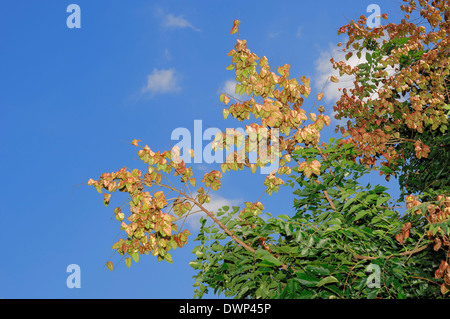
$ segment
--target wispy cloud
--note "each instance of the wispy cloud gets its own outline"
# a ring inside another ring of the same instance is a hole
[[[342,93],[340,90],[344,88],[349,89],[353,87],[354,76],[352,76],[345,74],[341,76],[339,75],[339,71],[334,69],[330,61],[332,57],[336,61],[344,61],[353,67],[361,63],[365,63],[365,53],[359,60],[356,55],[352,56],[347,62],[345,59],[345,53],[339,48],[330,44],[329,49],[321,52],[318,59],[315,62],[315,66],[316,76],[314,85],[317,90],[323,90],[325,101],[335,104],[340,98]],[[329,114],[336,125],[344,126],[349,119],[343,118],[339,120],[335,119],[336,112],[333,109]],[[329,80],[332,75],[339,79],[339,83],[334,83]],[[323,89],[324,85],[326,89]]]
[[[268,33],[267,36],[269,39],[273,39],[279,37],[281,35],[281,31],[272,31]]]
[[[168,61],[172,59],[172,56],[169,50],[167,49],[165,49],[163,54],[164,58],[164,59]]]
[[[190,28],[195,31],[202,31],[196,27],[190,22],[183,17],[183,15],[175,16],[172,14],[168,14],[164,16],[163,21],[163,25],[164,27],[175,28]]]
[[[229,206],[231,211],[232,206],[239,206],[243,204],[243,199],[228,199],[223,197],[216,194],[211,194],[211,201],[203,205],[209,212],[217,213],[218,209],[224,206]],[[200,220],[201,216],[206,217],[206,215],[203,211],[192,215],[188,216],[186,222],[189,226],[189,228],[195,230],[199,230],[201,225]]]
[[[226,80],[222,85],[219,91],[219,95],[220,94],[224,93],[233,98],[237,100],[242,100],[242,98],[239,94],[235,93],[236,86],[237,82],[235,80],[229,79],[231,80]]]
[[[300,38],[302,35],[303,27],[301,26],[300,25],[297,29],[296,34],[296,38]]]
[[[238,96],[235,92],[235,90],[237,82],[234,80],[227,80],[222,86],[220,91],[228,95],[233,96]]]
[[[345,56],[347,52],[343,52],[339,47],[330,44],[329,49],[321,52],[315,63],[315,71],[316,73],[314,81],[314,85],[317,90],[321,90],[326,85],[323,91],[324,95],[324,99],[326,102],[335,103],[339,100],[342,94],[342,89],[345,88],[348,90],[354,87],[354,83],[355,77],[345,74],[344,73],[341,77],[338,70],[333,69],[330,59],[333,58],[336,62],[343,61],[348,65],[354,67],[359,64],[367,62],[365,57],[367,52],[365,49],[361,51],[361,58],[358,58],[355,53],[349,60],[345,60]],[[334,111],[330,114],[335,122],[340,125],[345,125],[348,119],[343,119],[339,120],[334,119],[335,112]],[[389,76],[395,72],[395,67],[393,68],[388,67],[386,70]],[[332,75],[339,79],[339,83],[334,83],[329,80]],[[372,99],[376,98],[376,94],[373,94]]]
[[[175,69],[171,68],[163,70],[154,69],[152,73],[147,76],[147,81],[146,85],[142,88],[141,92],[142,94],[149,93],[152,95],[158,94],[173,93],[180,92],[181,88],[178,83],[180,77],[176,74]]]
[[[322,90],[323,86],[326,84],[324,91],[324,99],[328,102],[336,102],[341,96],[339,89],[347,88],[348,89],[353,87],[353,83],[354,77],[346,74],[342,76],[339,75],[339,71],[334,69],[330,61],[331,57],[336,61],[344,61],[353,67],[361,63],[365,63],[365,53],[359,60],[356,55],[352,56],[347,62],[345,59],[345,52],[343,52],[337,47],[333,47],[330,43],[330,49],[321,52],[318,59],[315,62],[315,69],[316,73],[314,86],[319,90]],[[338,83],[329,82],[330,76],[334,76],[340,79]]]

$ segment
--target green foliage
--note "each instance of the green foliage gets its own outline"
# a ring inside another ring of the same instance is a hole
[[[201,218],[201,229],[195,240],[200,244],[192,250],[196,258],[189,265],[199,272],[195,275],[195,297],[200,298],[211,289],[217,294],[238,298],[440,298],[450,296],[450,202],[448,178],[448,135],[449,95],[448,17],[442,18],[448,8],[443,1],[433,1],[434,8],[421,1],[421,14],[436,31],[426,33],[425,27],[406,22],[409,14],[399,23],[367,29],[365,17],[340,28],[338,33],[348,33],[346,61],[355,53],[360,59],[365,48],[365,62],[354,68],[342,61],[329,60],[340,73],[355,76],[354,88],[344,89],[334,108],[337,119],[348,116],[347,128],[337,127],[346,139],[332,139],[327,143],[320,141],[320,131],[331,122],[322,104],[317,108],[318,114],[302,109],[304,101],[311,93],[311,82],[306,77],[290,78],[290,64],[271,69],[266,56],[260,57],[248,49],[246,40],[238,39],[234,48],[228,54],[233,62],[227,69],[236,73],[236,93],[249,95],[249,100],[231,102],[231,97],[224,93],[218,99],[227,106],[222,115],[244,121],[254,116],[256,122],[246,125],[247,138],[239,138],[237,132],[217,135],[212,149],[229,147],[228,140],[242,150],[233,154],[221,167],[222,172],[215,170],[205,174],[198,189],[192,169],[179,159],[180,151],[178,146],[162,153],[152,151],[148,145],[140,148],[137,138],[130,143],[139,148],[138,157],[148,165],[144,174],[139,170],[123,168],[117,172],[101,174],[99,181],[91,179],[87,182],[103,195],[103,203],[107,207],[115,190],[129,194],[130,215],[117,206],[113,213],[126,235],[111,247],[124,257],[127,268],[142,255],[151,253],[159,261],[173,262],[169,251],[188,243],[189,229],[179,230],[176,222],[198,211],[204,212],[208,218]],[[281,185],[292,187],[295,198],[293,204],[294,214],[273,216],[264,212],[264,204],[247,202],[244,207],[224,207],[215,213],[203,206],[211,200],[208,192],[220,190],[222,173],[250,168],[252,173],[273,161],[278,161],[279,168],[266,176],[264,183],[268,195],[276,193]],[[400,183],[405,193],[406,211],[397,211],[402,198],[394,201],[383,185],[360,185],[361,177],[377,171],[388,180],[392,174],[400,174]],[[413,0],[409,6],[400,6],[407,14],[418,9]],[[171,172],[184,186],[176,188],[168,177]],[[250,163],[246,155],[257,149],[257,163]],[[400,70],[391,76],[386,72],[388,66],[400,65]],[[235,20],[230,33],[239,35],[239,20]],[[392,38],[377,43],[384,31]],[[319,91],[316,102],[321,101],[325,93]],[[107,262],[107,268],[113,270],[113,262]],[[330,82],[339,82],[338,77],[332,76]],[[165,196],[173,192],[177,197]]]
[[[430,147],[430,152],[427,158],[423,158],[419,159],[414,157],[414,145],[408,144],[400,145],[407,159],[401,168],[400,172],[399,181],[404,193],[418,193],[429,188],[439,190],[439,193],[450,193],[450,181],[447,176],[450,176],[450,167],[444,163],[450,163],[450,135],[447,130],[444,135],[438,131],[425,130],[422,139],[425,143],[429,143]]]
[[[403,155],[403,160],[399,166],[399,181],[404,195],[411,193],[419,193],[430,187],[443,193],[450,192],[450,181],[446,177],[450,175],[450,167],[442,163],[450,163],[450,135],[447,127],[449,112],[438,117],[433,112],[417,118],[417,122],[424,121],[424,127],[419,130],[410,128],[408,124],[398,129],[398,143],[394,146],[395,150]],[[360,83],[366,86],[366,92],[374,93],[381,79],[374,76],[374,72],[387,69],[380,62],[382,57],[390,55],[393,50],[405,49],[411,39],[405,36],[392,38],[382,45],[375,41],[368,41],[366,47],[372,51],[365,54],[368,62],[357,66],[361,69],[367,70],[365,77],[359,79]],[[411,49],[399,57],[399,70],[406,69],[418,63],[425,53],[429,53],[430,49],[424,50]],[[409,93],[419,97],[422,92],[430,92],[431,83],[424,85],[410,84]],[[418,141],[422,144],[429,146],[431,152],[425,157],[416,157],[416,145],[410,142]],[[420,70],[419,74],[428,76],[445,72],[440,65],[438,66],[429,66],[427,70]],[[412,113],[418,110],[413,107],[410,99],[405,99],[401,104],[403,113]],[[443,86],[447,89],[447,93],[444,97],[446,106],[450,103],[448,96],[450,88],[450,77],[445,74],[442,78]],[[406,91],[392,90],[392,100],[400,100],[406,96]],[[401,115],[399,111],[397,116]]]
[[[239,214],[239,207],[220,209],[217,214],[230,230],[255,249],[254,255],[227,237],[216,225],[206,225],[206,219],[202,219],[202,227],[196,239],[200,244],[192,250],[197,259],[190,264],[197,270],[195,296],[200,298],[211,289],[214,293],[236,298],[414,298],[421,297],[436,298],[440,296],[439,287],[432,276],[434,270],[439,264],[436,252],[428,249],[419,252],[412,257],[403,253],[428,244],[423,237],[426,225],[419,215],[409,213],[402,215],[391,207],[391,198],[384,186],[361,186],[357,180],[368,172],[364,166],[342,158],[343,153],[350,154],[349,146],[339,147],[339,140],[328,145],[322,152],[329,155],[321,168],[322,185],[315,183],[315,178],[308,179],[303,175],[292,175],[290,185],[295,187],[295,216],[281,215],[274,217],[269,214]],[[407,221],[412,224],[410,235],[401,246],[395,238]],[[377,266],[380,270],[378,287],[370,286],[371,278],[370,269]],[[314,153],[304,149],[298,152],[298,157],[313,157]],[[323,189],[333,198],[334,212],[324,194]],[[326,172],[333,167],[334,173]]]

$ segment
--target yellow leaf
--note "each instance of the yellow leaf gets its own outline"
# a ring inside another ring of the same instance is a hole
[[[106,207],[108,206],[110,200],[111,194],[105,193],[104,194],[104,198],[103,202]]]
[[[142,141],[138,139],[134,139],[131,144],[135,146],[138,146],[138,142]]]
[[[310,88],[310,79],[306,78],[305,76],[301,76],[300,80],[304,83],[305,87]]]
[[[312,170],[313,173],[317,175],[320,175],[320,169],[321,165],[319,161],[315,160],[313,162],[312,160],[311,166],[310,166]]]
[[[335,76],[331,76],[331,77],[330,81],[334,83],[338,83],[339,81],[339,79]]]
[[[285,161],[288,162],[292,161],[291,160],[291,156],[288,154],[286,154],[283,156]]]
[[[307,162],[303,162],[299,165],[298,169],[299,171],[303,171],[306,167],[307,166]]]
[[[325,111],[324,107],[322,106],[324,105],[320,105],[318,109],[320,113],[324,113]]]
[[[116,220],[121,221],[123,221],[124,217],[124,213],[117,213],[115,216]]]
[[[311,176],[312,172],[312,168],[308,166],[307,166],[304,171],[304,173],[309,179]]]
[[[318,101],[321,101],[324,95],[324,93],[322,92],[320,93],[318,93],[317,96]]]
[[[230,34],[233,34],[237,32],[239,24],[240,24],[240,21],[238,20],[234,20],[233,26],[230,32]]]

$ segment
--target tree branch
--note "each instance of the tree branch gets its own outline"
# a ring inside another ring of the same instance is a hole
[[[324,190],[322,191],[325,196],[327,200],[334,212],[336,212],[336,208],[331,198],[326,190]],[[321,184],[320,181],[316,180],[314,181],[319,185]]]
[[[430,244],[427,244],[423,246],[412,250],[410,251],[403,252],[397,255],[396,255],[393,254],[384,258],[389,259],[398,256],[410,256],[413,254],[418,253],[426,249],[429,245]],[[383,256],[379,256],[375,257],[371,256],[365,256],[356,254],[356,255],[352,256],[356,259],[367,260],[375,260],[381,258],[383,258]]]
[[[244,242],[239,238],[230,230],[211,212],[205,208],[204,209],[203,205],[198,202],[194,199],[193,198],[189,198],[187,199],[191,201],[204,212],[220,227],[235,241],[249,251],[253,253],[255,252],[255,249],[251,247]]]

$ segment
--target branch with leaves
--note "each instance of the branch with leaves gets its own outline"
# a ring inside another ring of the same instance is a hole
[[[344,50],[354,49],[346,55],[347,61],[355,52],[359,58],[365,49],[367,62],[352,68],[343,61],[331,63],[342,74],[355,75],[354,88],[342,91],[342,96],[334,108],[338,118],[347,117],[354,121],[340,128],[342,139],[321,142],[321,131],[332,122],[323,105],[316,106],[325,96],[320,91],[307,113],[304,107],[305,100],[311,95],[311,81],[304,76],[292,78],[288,64],[275,68],[271,67],[266,56],[260,57],[248,49],[246,40],[238,38],[234,47],[228,54],[232,63],[226,68],[235,73],[237,93],[249,98],[240,100],[224,93],[220,95],[224,119],[231,117],[245,124],[245,135],[235,129],[217,134],[212,145],[214,150],[235,148],[217,170],[204,174],[200,186],[192,171],[180,157],[180,149],[176,147],[169,151],[153,152],[148,145],[140,147],[137,139],[131,143],[141,148],[138,152],[139,157],[147,166],[145,175],[138,169],[128,170],[125,166],[117,172],[102,174],[98,180],[90,179],[87,183],[102,193],[104,205],[109,206],[112,193],[118,190],[129,195],[130,214],[125,215],[121,206],[114,209],[114,214],[126,236],[111,246],[123,257],[128,267],[142,255],[151,253],[159,261],[173,262],[170,250],[186,245],[190,233],[188,229],[181,230],[176,223],[198,212],[204,212],[213,225],[207,226],[202,218],[202,228],[196,239],[202,244],[194,249],[197,259],[190,264],[198,270],[196,295],[201,297],[210,286],[217,292],[224,291],[231,296],[264,298],[331,297],[375,296],[375,292],[363,288],[364,280],[360,274],[367,261],[383,265],[383,296],[417,294],[414,281],[400,286],[390,276],[405,271],[405,278],[422,278],[423,282],[434,282],[423,271],[435,262],[435,252],[449,252],[450,214],[449,194],[442,188],[423,190],[424,196],[437,198],[437,202],[418,202],[417,198],[406,197],[408,212],[402,216],[388,204],[390,197],[381,185],[361,187],[356,180],[376,167],[377,162],[382,156],[380,174],[385,174],[387,179],[405,163],[405,152],[399,151],[398,145],[413,143],[415,156],[419,159],[427,158],[432,151],[427,143],[436,136],[425,129],[447,131],[448,117],[446,110],[448,91],[446,84],[450,62],[444,53],[448,48],[448,22],[438,18],[448,9],[444,1],[434,1],[432,9],[420,0],[421,14],[435,30],[428,32],[423,27],[409,23],[390,24],[372,29],[364,26],[365,16],[339,29],[339,33],[346,33],[349,37]],[[261,218],[265,206],[259,201],[245,203],[245,208],[212,212],[204,206],[211,200],[209,192],[220,190],[222,175],[229,171],[266,169],[275,163],[276,167],[266,177],[263,184],[268,195],[276,193],[281,185],[300,186],[294,191],[296,215]],[[435,279],[443,278],[440,288],[442,295],[450,290],[450,271],[445,258],[435,273]],[[413,1],[409,1],[409,6],[401,6],[406,15],[420,8]],[[239,35],[240,21],[235,20],[230,33]],[[390,76],[385,68],[398,64],[402,67]],[[401,131],[406,126],[415,133],[407,136]],[[379,42],[385,31],[390,39]],[[429,293],[434,296],[436,287],[430,287]],[[339,79],[333,75],[329,80],[336,83]],[[179,179],[179,184],[173,182],[171,175]],[[400,101],[408,93],[409,101]],[[112,270],[113,264],[108,260],[107,267]],[[415,257],[415,265],[407,262]],[[193,150],[183,150],[193,156]]]

